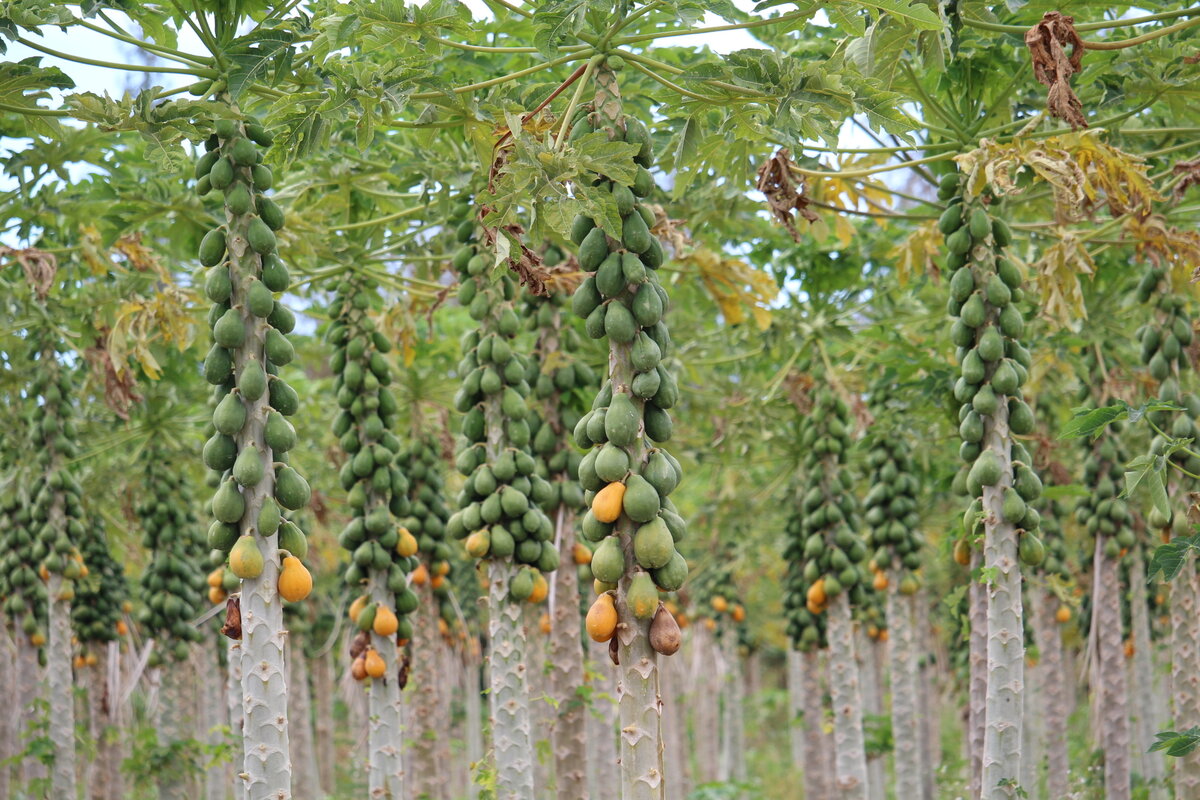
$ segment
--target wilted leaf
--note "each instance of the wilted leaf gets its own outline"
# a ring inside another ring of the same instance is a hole
[[[937,226],[936,221],[926,221],[918,226],[901,242],[889,254],[893,260],[898,282],[903,286],[915,277],[925,275],[936,277],[939,273],[935,258],[940,256],[944,251],[944,238]]]
[[[742,260],[724,257],[708,248],[700,248],[681,258],[679,263],[696,267],[707,291],[717,303],[728,325],[736,325],[745,322],[748,310],[759,330],[765,330],[771,323],[769,304],[774,300],[778,293],[778,287],[770,276],[758,271]]]
[[[1048,88],[1047,109],[1051,115],[1068,122],[1072,127],[1088,127],[1080,101],[1069,85],[1071,76],[1081,71],[1081,60],[1083,52],[1083,43],[1075,30],[1073,18],[1056,11],[1045,12],[1042,19],[1025,33],[1024,40],[1030,54],[1035,78]],[[1069,56],[1066,51],[1068,45],[1072,48]]]
[[[1041,303],[1043,315],[1061,325],[1067,325],[1076,320],[1088,317],[1079,275],[1094,275],[1096,267],[1083,242],[1072,231],[1061,229],[1057,240],[1044,250],[1041,258],[1032,265],[1034,281]]]

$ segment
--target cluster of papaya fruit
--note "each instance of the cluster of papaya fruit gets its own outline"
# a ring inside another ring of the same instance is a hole
[[[77,584],[76,601],[72,606],[72,627],[81,646],[80,655],[85,666],[94,665],[98,660],[92,647],[102,647],[108,642],[116,640],[120,634],[125,600],[128,596],[128,587],[121,565],[112,557],[103,520],[93,515],[79,546],[84,565],[83,574]]]
[[[1170,277],[1164,269],[1152,266],[1146,271],[1135,290],[1136,299],[1141,303],[1153,302],[1157,311],[1156,319],[1138,328],[1135,335],[1140,345],[1140,355],[1142,363],[1147,366],[1153,379],[1162,383],[1188,367],[1190,360],[1186,351],[1193,341],[1192,321],[1187,312],[1188,298],[1183,294],[1172,291]]]
[[[332,427],[347,457],[338,474],[353,516],[339,536],[339,544],[352,555],[344,574],[345,583],[353,590],[366,586],[363,602],[354,615],[361,629],[385,637],[411,638],[411,624],[405,617],[417,609],[417,596],[408,586],[408,576],[419,566],[417,536],[396,521],[411,513],[409,480],[403,469],[403,444],[393,431],[400,411],[389,388],[393,373],[386,357],[392,344],[377,330],[369,311],[379,297],[372,284],[359,276],[340,282],[330,311],[333,319],[326,336],[335,349],[331,361],[339,412]],[[371,598],[390,597],[391,602]]]
[[[1074,509],[1075,518],[1084,527],[1090,537],[1101,537],[1106,558],[1117,559],[1136,543],[1132,514],[1125,499],[1120,496],[1125,477],[1123,466],[1129,462],[1120,445],[1120,423],[1113,423],[1105,436],[1094,442],[1085,441],[1084,485],[1092,488],[1090,493],[1079,498]],[[1047,563],[1054,557],[1050,549],[1047,535]],[[1052,571],[1046,564],[1047,571]]]
[[[1067,513],[1057,501],[1047,500],[1043,505],[1040,531],[1045,550],[1045,558],[1037,568],[1043,576],[1055,576],[1065,585],[1071,583],[1077,572],[1071,568],[1064,534],[1060,520]]]
[[[34,376],[29,392],[39,400],[30,410],[27,421],[33,433],[33,478],[29,487],[31,507],[31,527],[35,536],[32,554],[43,581],[48,581],[51,573],[61,575],[63,579],[57,600],[74,600],[74,583],[85,574],[85,566],[76,544],[86,537],[86,516],[82,501],[82,487],[68,461],[78,455],[77,431],[73,413],[74,375],[59,359],[59,347],[48,332],[40,331],[31,335]],[[39,631],[30,636],[35,644],[40,635]]]
[[[417,434],[413,442],[401,459],[408,472],[409,486],[409,510],[400,520],[400,526],[415,536],[420,562],[413,577],[413,583],[419,584],[428,579],[434,597],[439,605],[439,615],[447,625],[455,619],[455,612],[450,599],[451,586],[447,579],[452,569],[453,548],[446,536],[446,523],[450,514],[445,502],[440,441],[431,433]]]
[[[803,651],[825,646],[825,626],[823,615],[830,601],[843,592],[848,592],[851,605],[860,608],[865,606],[870,585],[866,579],[867,545],[859,534],[860,520],[851,473],[842,466],[851,454],[853,425],[848,404],[831,389],[823,386],[815,391],[811,412],[801,421],[800,446],[805,454],[803,467],[805,478],[803,493],[787,526],[788,540],[784,555],[788,565],[784,598],[788,633],[794,644]]]
[[[649,230],[656,224],[653,212],[642,201],[655,187],[649,172],[653,151],[647,126],[631,116],[605,122],[596,111],[585,108],[573,122],[571,136],[603,130],[613,139],[639,145],[634,157],[637,172],[631,186],[599,174],[594,183],[609,190],[621,220],[621,230],[607,230],[595,220],[582,214],[574,220],[570,237],[578,247],[579,268],[588,275],[573,294],[572,307],[591,339],[608,339],[611,373],[572,432],[577,446],[588,451],[579,464],[578,475],[589,509],[581,522],[583,537],[598,544],[590,564],[600,598],[595,603],[605,607],[622,579],[629,578],[624,600],[635,618],[651,621],[651,644],[655,627],[674,626],[674,617],[661,609],[658,591],[676,592],[687,578],[688,564],[674,546],[686,536],[686,526],[669,496],[683,477],[679,463],[661,444],[671,439],[673,424],[668,410],[678,402],[678,386],[662,361],[671,355],[672,342],[664,318],[669,298],[656,273],[666,257],[660,242]],[[611,638],[611,631],[588,626],[593,638],[599,635]],[[632,563],[627,564],[623,538],[628,540]]]
[[[717,541],[712,560],[695,577],[689,584],[688,593],[694,617],[709,630],[716,630],[724,621],[736,624],[744,621],[746,616],[745,608],[739,601],[739,591],[734,581],[732,566],[738,561],[731,540]],[[741,538],[736,535],[730,538],[738,542]]]
[[[39,580],[36,568],[39,560],[35,556],[40,540],[35,536],[30,505],[25,501],[16,485],[12,485],[0,498],[0,599],[6,619],[14,623],[19,620],[22,633],[32,645],[40,647],[45,641],[45,629],[47,593],[45,584]]]
[[[298,411],[299,396],[277,373],[294,358],[294,349],[287,336],[295,326],[295,317],[274,295],[288,289],[289,274],[277,252],[276,232],[283,228],[284,213],[266,193],[274,181],[260,148],[271,145],[271,136],[257,123],[218,118],[195,169],[198,193],[223,192],[226,223],[207,232],[200,243],[198,260],[208,269],[203,288],[213,304],[209,319],[214,342],[204,361],[204,378],[215,387],[217,403],[212,420],[214,432],[204,447],[204,464],[223,475],[210,506],[214,520],[208,535],[216,564],[227,553],[231,570],[240,580],[256,580],[265,569],[260,543],[278,535],[295,561],[284,562],[279,585],[295,596],[312,579],[294,554],[305,550],[302,531],[283,518],[282,510],[298,510],[310,500],[310,485],[288,462],[288,453],[298,441],[289,417]]]
[[[1027,378],[1032,356],[1019,340],[1024,330],[1024,317],[1017,305],[1024,297],[1020,269],[1006,256],[1012,235],[1004,221],[989,214],[990,195],[967,199],[960,192],[958,174],[945,175],[939,187],[939,197],[949,203],[938,224],[946,239],[946,267],[950,274],[948,312],[955,320],[950,330],[961,372],[952,392],[961,405],[959,413],[960,455],[965,465],[955,477],[955,491],[974,498],[963,522],[968,536],[978,534],[984,521],[982,490],[1009,481],[1000,452],[985,443],[985,436],[995,427],[998,414],[1007,421],[1008,430],[1017,436],[1033,433],[1035,423],[1032,410],[1023,399],[1021,388]],[[1019,532],[1019,553],[1023,562],[1033,567],[1042,561],[1045,549],[1037,535],[1041,515],[1033,505],[1043,491],[1026,448],[1014,439],[1010,452],[1013,485],[1004,487],[1001,522],[1014,524]]]
[[[190,624],[201,609],[205,590],[204,575],[201,566],[203,554],[199,523],[192,511],[192,493],[185,477],[174,471],[161,469],[161,465],[172,461],[167,450],[152,443],[146,454],[146,465],[140,498],[134,510],[142,530],[142,545],[151,556],[143,572],[140,583],[141,604],[136,616],[143,631],[158,643],[151,655],[152,666],[162,665],[164,654],[180,661],[188,657],[189,643],[201,641],[201,631]]]
[[[464,540],[467,553],[475,559],[511,559],[522,566],[510,578],[509,593],[515,601],[541,602],[548,595],[548,584],[543,574],[559,567],[559,554],[554,542],[554,525],[541,508],[557,496],[552,484],[536,472],[536,462],[529,448],[533,437],[528,399],[532,389],[528,378],[539,373],[535,362],[514,350],[513,342],[522,326],[513,306],[517,285],[507,273],[494,282],[487,277],[490,263],[477,238],[477,228],[469,202],[458,203],[451,217],[460,246],[452,261],[460,276],[459,300],[480,325],[462,336],[462,357],[458,370],[465,378],[454,399],[456,409],[464,415],[461,432],[464,441],[455,462],[458,469],[466,478],[458,499],[458,509],[446,523],[450,536]]]
[[[914,595],[919,588],[919,580],[916,573],[921,566],[921,552],[923,537],[919,529],[918,496],[920,485],[912,459],[912,444],[892,423],[894,392],[890,382],[880,381],[872,387],[868,405],[875,422],[867,442],[866,462],[870,470],[869,481],[870,489],[863,502],[865,510],[864,519],[869,527],[868,546],[874,550],[868,565],[874,574],[873,587],[880,592],[889,587],[889,570],[900,578],[898,589],[903,595]]]

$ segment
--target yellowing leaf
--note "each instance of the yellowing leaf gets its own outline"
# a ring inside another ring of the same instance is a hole
[[[1200,274],[1200,233],[1189,230],[1185,231],[1170,225],[1161,215],[1150,215],[1144,218],[1130,217],[1125,220],[1125,232],[1134,242],[1137,254],[1140,258],[1172,273],[1175,285],[1181,287],[1197,279]]]
[[[716,302],[727,323],[734,326],[747,320],[747,309],[759,330],[765,330],[771,323],[770,304],[778,294],[778,287],[770,276],[757,270],[740,259],[726,258],[707,248],[700,248],[681,258],[680,263],[694,266],[698,269],[703,285]]]
[[[889,254],[893,260],[899,284],[903,286],[916,276],[927,275],[936,276],[939,272],[935,259],[944,249],[943,237],[937,227],[937,221],[926,221],[918,226],[907,238],[896,246]]]
[[[1066,325],[1077,319],[1086,319],[1087,315],[1079,275],[1094,275],[1095,265],[1083,242],[1072,232],[1060,229],[1058,240],[1043,251],[1042,256],[1032,267],[1034,283],[1039,294],[1043,315],[1061,325]]]

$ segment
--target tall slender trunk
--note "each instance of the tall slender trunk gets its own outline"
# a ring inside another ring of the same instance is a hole
[[[549,797],[558,794],[554,781],[553,734],[554,710],[548,700],[545,686],[547,675],[546,652],[547,644],[545,636],[540,635],[540,617],[542,613],[542,605],[525,604],[523,608],[523,620],[526,633],[526,667],[530,685],[530,720],[531,740],[534,751],[534,784],[540,793]],[[547,759],[545,753],[551,755]]]
[[[509,598],[509,584],[518,569],[510,560],[492,559],[488,564],[489,636],[489,671],[490,687],[489,700],[492,738],[496,762],[497,786],[497,800],[523,800],[534,796],[532,736],[530,718],[525,636],[522,623],[522,607]]]
[[[691,671],[691,702],[694,718],[696,766],[696,779],[700,784],[718,780],[717,769],[719,759],[719,721],[718,709],[719,685],[717,681],[716,657],[712,633],[702,624],[695,628],[693,643]]]
[[[834,718],[834,741],[835,767],[834,786],[839,796],[848,800],[866,800],[869,795],[862,716],[861,680],[856,659],[851,614],[848,598],[845,593],[840,593],[829,602],[827,617],[827,634],[829,645],[830,688]]]
[[[1196,628],[1200,606],[1197,601],[1200,594],[1200,574],[1193,559],[1189,557],[1183,568],[1169,586],[1172,664],[1172,688],[1175,706],[1174,711],[1175,724],[1185,729],[1200,721],[1200,643]],[[1173,759],[1176,797],[1200,797],[1200,752],[1194,751],[1190,754]]]
[[[473,764],[481,762],[484,756],[482,733],[483,729],[481,683],[481,667],[478,656],[471,647],[464,655],[466,691],[465,695],[466,739],[466,749],[468,761]],[[470,783],[470,799],[475,800],[480,796],[480,788],[473,779]]]
[[[160,688],[156,710],[158,732],[160,744],[168,746],[190,738],[191,731],[189,710],[186,701],[186,687],[188,680],[186,662],[177,662],[158,670]],[[159,776],[159,795],[162,800],[183,800],[193,795],[191,775],[166,775]]]
[[[301,640],[294,640],[289,645],[288,657],[290,738],[292,761],[295,768],[293,774],[293,793],[296,797],[305,798],[318,796],[320,783],[317,765],[312,713],[312,695],[308,660]]]
[[[580,616],[578,575],[574,560],[575,534],[575,514],[565,506],[559,505],[553,518],[561,566],[553,575],[554,591],[551,595],[549,651],[549,693],[555,700],[555,716],[551,740],[554,754],[557,795],[560,800],[588,800],[585,704],[578,690],[582,686],[584,674]]]
[[[1067,726],[1068,714],[1065,680],[1067,671],[1063,662],[1063,651],[1059,629],[1049,598],[1044,591],[1034,591],[1031,595],[1033,628],[1041,656],[1041,667],[1045,672],[1044,686],[1046,730],[1047,797],[1065,797],[1068,790]]]
[[[214,748],[225,740],[222,727],[228,724],[228,706],[225,695],[226,687],[215,642],[207,640],[194,649],[193,657],[197,662],[197,671],[202,693],[200,713],[202,724],[203,741]],[[225,800],[227,791],[225,771],[222,765],[216,763],[205,770],[205,800]]]
[[[744,687],[736,630],[727,627],[719,637],[721,660],[723,665],[720,697],[721,701],[720,734],[721,745],[720,762],[720,780],[727,782],[740,782],[745,780],[745,766],[744,755],[745,747],[743,723]]]
[[[982,789],[987,681],[987,595],[985,587],[978,581],[971,579],[968,594],[970,628],[968,660],[969,664],[969,689],[967,727],[967,750],[971,767],[970,772],[970,797],[980,797]],[[982,553],[976,550],[972,554],[970,566],[971,572],[982,566]]]
[[[401,692],[398,680],[397,648],[392,638],[371,632],[371,643],[386,665],[384,677],[371,679],[368,691],[368,795],[373,799],[401,800],[405,797],[402,757],[402,730]],[[371,602],[390,608],[394,605],[394,595],[386,585],[386,574],[372,573],[369,591]]]
[[[867,716],[882,716],[883,710],[878,664],[879,660],[873,641],[866,635],[862,625],[855,625],[855,651],[859,669],[865,737],[865,720]],[[867,789],[870,800],[885,800],[886,792],[886,760],[879,755],[867,758]]]
[[[802,697],[804,705],[805,757],[806,770],[804,774],[805,800],[817,800],[833,795],[829,771],[829,761],[826,757],[826,737],[823,732],[825,709],[820,679],[821,667],[818,651],[813,650],[802,653],[803,666]]]
[[[229,640],[226,652],[226,694],[229,723],[234,746],[232,761],[227,770],[227,778],[231,779],[234,797],[238,800],[242,800],[245,793],[244,783],[238,775],[244,758],[244,707],[242,687],[243,667],[241,640]]]
[[[449,731],[438,727],[439,708],[442,702],[439,657],[442,646],[437,621],[439,611],[431,589],[427,583],[418,587],[419,605],[412,618],[414,625],[410,688],[409,693],[412,697],[410,718],[412,727],[410,739],[411,765],[409,772],[412,795],[417,798],[427,797],[431,800],[444,800],[447,794],[447,770],[443,767],[449,760],[439,756],[439,750],[444,744]]]
[[[934,638],[928,621],[929,607],[928,597],[923,592],[914,599],[916,632],[915,637],[919,654],[917,658],[918,672],[920,735],[921,791],[919,796],[924,800],[934,800],[935,790],[935,775],[941,760],[941,697],[933,678],[937,673],[937,660]]]
[[[897,798],[917,798],[921,796],[921,778],[925,763],[922,758],[921,736],[904,734],[918,731],[917,688],[918,669],[914,644],[913,617],[914,597],[901,595],[897,589],[901,575],[895,570],[889,583],[887,615],[889,638],[889,664],[892,698],[892,723],[894,751],[895,791]]]
[[[686,665],[683,660],[671,658],[663,664],[661,679],[661,691],[663,700],[664,756],[666,774],[672,776],[666,785],[666,800],[686,800],[690,793],[691,785],[690,750],[687,739],[686,705],[683,689],[686,684]]]
[[[38,663],[37,650],[26,641],[19,647],[17,657],[19,689],[22,709],[20,735],[17,747],[24,747],[35,735],[35,727],[37,720],[45,713],[38,709],[38,701],[46,701],[47,684],[45,671]],[[43,763],[35,758],[27,756],[21,762],[20,780],[25,784],[48,777],[48,771]]]
[[[326,795],[333,795],[336,786],[335,763],[334,695],[336,690],[333,662],[333,651],[327,651],[313,659],[313,678],[315,706],[316,759],[321,791]]]
[[[1130,740],[1127,690],[1124,665],[1123,629],[1120,597],[1122,592],[1116,560],[1106,556],[1104,550],[1105,538],[1097,535],[1094,560],[1093,606],[1097,621],[1098,676],[1100,684],[1097,693],[1101,715],[1099,721],[1102,745],[1105,753],[1105,792],[1108,800],[1129,800],[1131,793]]]
[[[101,751],[106,735],[106,713],[107,653],[105,649],[99,648],[97,654],[97,663],[82,675],[86,697],[87,731],[97,753],[97,758],[89,761],[84,767],[84,773],[81,779],[86,789],[85,796],[91,800],[108,800],[110,793],[101,758]]]
[[[54,750],[54,760],[51,770],[51,791],[54,798],[76,798],[75,729],[75,715],[72,674],[71,641],[72,637],[70,600],[62,599],[64,579],[60,574],[52,573],[48,582],[48,613],[47,680],[49,695],[49,734]]]
[[[607,798],[612,796],[614,777],[618,770],[616,701],[617,695],[616,672],[605,653],[597,664],[598,679],[596,687],[599,697],[595,700],[592,714],[589,718],[589,730],[588,741],[595,746],[589,758],[591,796],[599,798]]]
[[[1156,731],[1167,727],[1168,719],[1155,717],[1159,699],[1163,696],[1161,676],[1155,662],[1151,634],[1142,545],[1133,548],[1129,556],[1130,614],[1134,652],[1128,684],[1134,688],[1135,699],[1133,704],[1134,750],[1138,755],[1139,770],[1144,780],[1150,783],[1151,800],[1166,800],[1165,785],[1166,771],[1161,753],[1150,753],[1148,743],[1154,741]]]
[[[17,737],[20,720],[19,710],[21,706],[22,699],[19,694],[17,644],[7,624],[0,622],[0,700],[10,713],[0,714],[0,797],[11,797],[10,789],[15,771],[15,764],[10,766],[7,762],[19,752]]]
[[[1024,674],[1026,678],[1023,705],[1023,713],[1025,720],[1022,745],[1021,784],[1031,796],[1037,796],[1039,789],[1041,767],[1044,761],[1044,739],[1043,692],[1047,676],[1043,665],[1035,665]]]
[[[800,651],[789,648],[786,654],[789,719],[789,727],[792,762],[796,771],[800,774],[806,773],[805,745],[805,731],[806,723],[804,717],[805,698],[804,693],[804,656]]]

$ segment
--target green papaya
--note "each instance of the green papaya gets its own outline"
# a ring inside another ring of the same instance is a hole
[[[983,300],[979,294],[972,294],[963,304],[960,314],[961,321],[970,328],[976,329],[982,326],[986,317],[986,309]]]
[[[644,417],[644,427],[646,435],[655,442],[665,442],[671,439],[673,428],[673,424],[669,413],[652,402],[648,402],[645,406]]]
[[[593,228],[586,235],[579,246],[578,261],[582,270],[589,272],[596,271],[609,254],[607,239],[604,231],[600,228]]]
[[[213,424],[218,433],[231,437],[236,435],[242,430],[247,418],[247,412],[240,396],[236,393],[230,391],[221,401],[214,410],[213,419]]]
[[[609,483],[621,480],[629,470],[629,459],[626,451],[610,442],[601,447],[595,458],[594,465],[595,474],[601,481]]]
[[[265,318],[270,316],[275,307],[275,300],[270,290],[258,279],[252,278],[246,293],[246,306],[255,317]]]
[[[1001,466],[997,454],[992,449],[984,449],[975,461],[970,471],[967,481],[983,486],[992,486],[999,482],[1001,475]]]
[[[223,313],[214,326],[213,331],[214,340],[219,346],[229,349],[240,348],[245,341],[245,324],[240,314],[236,309],[230,308]]]
[[[651,619],[658,609],[659,601],[658,591],[650,575],[644,572],[638,572],[632,579],[626,594],[626,602],[628,607],[637,619]]]
[[[595,285],[603,297],[610,298],[616,297],[625,291],[626,284],[622,267],[622,253],[610,252],[597,269],[595,276]]]
[[[644,253],[650,248],[653,237],[650,232],[646,222],[639,213],[630,213],[624,218],[622,228],[622,244],[629,250],[635,253]]]
[[[232,292],[232,284],[228,266],[219,264],[209,269],[205,283],[205,295],[214,303],[221,304],[229,300]]]
[[[963,207],[960,205],[950,205],[940,216],[938,222],[939,231],[946,236],[952,234],[963,226]]]
[[[294,347],[284,334],[273,328],[267,328],[265,340],[265,350],[268,360],[276,366],[283,366],[288,364],[293,360],[295,353]]]
[[[237,383],[238,389],[244,399],[252,403],[260,399],[266,390],[267,384],[267,376],[260,363],[251,356],[244,364]]]
[[[1027,507],[1025,502],[1017,491],[1013,488],[1009,487],[1004,490],[1003,495],[1001,515],[1005,521],[1014,524],[1018,524],[1024,517],[1027,511]]]
[[[631,312],[619,301],[613,301],[607,305],[603,323],[604,327],[604,333],[614,342],[621,344],[628,344],[633,341],[638,331],[638,326]]]
[[[261,482],[265,472],[262,461],[262,456],[252,444],[241,451],[232,469],[232,476],[237,483],[245,487],[252,487]]]
[[[259,255],[263,255],[273,252],[276,247],[276,238],[274,233],[267,224],[257,217],[252,217],[247,227],[246,238],[252,250]]]
[[[615,392],[611,404],[603,416],[604,431],[607,440],[618,447],[627,447],[632,445],[637,439],[641,426],[641,415],[629,395],[623,392]]]
[[[622,507],[625,514],[632,520],[639,523],[648,523],[657,518],[660,508],[660,501],[658,492],[643,476],[636,474],[631,474],[626,482],[626,489],[622,501]]]
[[[674,546],[674,541],[666,524],[661,518],[654,516],[651,520],[640,526],[634,535],[633,542],[634,555],[638,564],[646,569],[656,569],[666,565],[675,551]]]
[[[570,237],[573,243],[578,246],[582,244],[587,235],[595,228],[595,223],[591,218],[584,215],[577,215],[573,221],[570,233]]]
[[[218,472],[222,472],[232,467],[237,457],[237,444],[230,436],[216,433],[205,443],[202,454],[203,461],[208,468]]]
[[[660,589],[666,592],[678,591],[686,581],[688,573],[688,566],[685,558],[677,551],[672,554],[668,563],[663,567],[652,571],[651,575],[654,582]]]
[[[602,540],[593,554],[590,564],[593,574],[597,580],[608,583],[617,583],[624,574],[625,566],[624,554],[621,548],[619,538],[615,536],[610,536]]]
[[[239,522],[245,512],[245,501],[235,482],[231,479],[226,479],[221,485],[214,496],[212,503],[213,514],[219,521],[231,524]]]
[[[987,325],[980,336],[977,351],[981,359],[986,362],[995,362],[1004,357],[1004,343],[1000,332],[992,325]]]
[[[275,497],[283,508],[290,510],[297,510],[304,507],[308,504],[311,494],[310,487],[303,477],[290,466],[282,465],[276,470]]]

